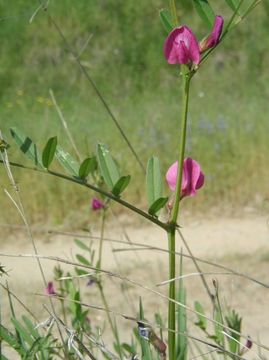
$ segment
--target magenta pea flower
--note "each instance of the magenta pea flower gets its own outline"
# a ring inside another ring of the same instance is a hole
[[[199,45],[197,40],[191,29],[185,25],[173,29],[168,36],[165,42],[164,47],[164,54],[169,64],[186,64],[193,63],[198,65],[200,61],[200,54]]]
[[[193,65],[191,64],[199,65],[201,57],[201,53],[217,45],[220,39],[223,27],[224,20],[222,16],[218,15],[215,19],[214,25],[211,33],[203,40],[199,44],[197,38],[189,27],[185,25],[176,28],[172,30],[166,39],[164,46],[164,54],[166,59],[169,64],[178,64]]]
[[[52,281],[50,281],[45,289],[45,294],[50,296],[53,295],[57,295],[55,290],[54,285]]]
[[[100,200],[98,198],[94,197],[92,200],[91,206],[93,211],[96,211],[101,209],[104,208],[104,203]]]
[[[216,46],[219,42],[223,27],[224,21],[223,17],[218,15],[218,16],[215,17],[215,20],[214,25],[212,31],[206,38],[201,41],[199,45],[200,47],[200,51],[201,53],[208,50],[209,49]]]
[[[204,175],[201,170],[200,165],[196,161],[189,157],[184,160],[183,165],[183,171],[181,189],[181,197],[188,196],[193,196],[196,194],[196,190],[200,189],[204,183]],[[171,191],[175,191],[176,187],[178,168],[178,162],[176,162],[171,165],[166,174],[166,180]]]

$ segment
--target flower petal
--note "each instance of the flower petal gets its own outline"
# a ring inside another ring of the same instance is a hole
[[[204,175],[202,171],[198,162],[189,157],[189,158],[184,159],[183,165],[183,169],[181,189],[181,197],[188,196],[194,196],[197,190],[203,186],[204,182]],[[166,179],[168,184],[171,191],[176,191],[176,186],[178,167],[178,162],[176,162],[171,165],[166,174]]]
[[[216,46],[218,43],[220,39],[222,32],[224,21],[223,17],[219,15],[215,17],[215,20],[213,28],[211,32],[205,39],[201,41],[200,46],[200,52],[202,52],[206,51],[211,48]]]
[[[171,191],[175,191],[177,178],[178,164],[177,160],[176,162],[171,165],[168,170],[166,174],[166,180]]]
[[[184,25],[174,29],[168,36],[165,42],[164,47],[164,54],[169,64],[187,64],[190,62],[197,64],[200,62],[200,54],[198,41],[190,28]]]

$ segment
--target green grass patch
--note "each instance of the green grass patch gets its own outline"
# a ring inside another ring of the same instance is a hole
[[[222,205],[240,206],[251,204],[265,205],[269,198],[268,182],[269,172],[266,166],[268,149],[268,73],[267,69],[269,40],[267,2],[258,7],[245,26],[244,22],[239,27],[203,67],[192,84],[188,134],[187,155],[197,159],[201,164],[206,176],[206,184],[194,204],[188,200],[190,210],[199,210]],[[168,5],[162,1],[118,1],[98,2],[82,0],[75,4],[70,0],[60,2],[50,1],[49,11],[74,49],[79,53],[90,35],[90,40],[80,58],[97,84],[145,165],[151,155],[160,157],[163,176],[169,165],[175,161],[179,138],[177,134],[181,107],[179,102],[181,87],[177,66],[173,72],[163,59],[162,49],[165,33],[158,18],[158,10]],[[93,155],[98,141],[107,144],[121,166],[121,172],[132,175],[132,179],[127,196],[129,200],[146,205],[146,189],[145,178],[108,115],[47,17],[41,10],[30,25],[28,21],[36,8],[36,1],[18,1],[1,4],[2,14],[0,30],[1,39],[0,76],[1,81],[0,100],[0,127],[11,146],[9,150],[10,160],[24,162],[9,134],[9,127],[18,126],[43,149],[49,137],[57,136],[59,144],[68,151],[73,152],[49,95],[52,88],[83,158]],[[69,213],[89,206],[91,193],[62,181],[20,170],[14,170],[14,175],[23,193],[26,208],[32,220],[39,221],[49,217],[57,223],[64,222]],[[180,14],[201,39],[207,31],[194,14],[188,2],[183,3]],[[2,190],[0,194],[2,222],[8,222],[11,214],[16,213]],[[2,188],[9,186],[4,170],[1,166],[0,172]],[[222,1],[216,1],[216,11],[222,12]],[[224,15],[230,14],[226,9]]]

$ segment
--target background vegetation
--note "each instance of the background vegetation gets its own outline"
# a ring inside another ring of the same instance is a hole
[[[231,208],[237,205],[266,207],[269,199],[268,145],[269,122],[268,117],[268,81],[269,39],[268,35],[269,1],[265,0],[253,13],[246,24],[242,23],[239,28],[199,72],[199,81],[193,81],[189,132],[188,154],[199,160],[206,175],[207,184],[195,202],[195,209],[208,209],[217,203],[221,209],[228,204]],[[166,169],[175,159],[175,151],[178,144],[173,132],[179,121],[180,105],[179,101],[180,83],[176,66],[172,75],[163,57],[162,46],[166,35],[160,24],[158,10],[169,5],[165,0],[138,0],[134,1],[114,0],[81,0],[77,2],[71,0],[51,1],[49,5],[49,11],[74,49],[79,53],[89,38],[89,42],[79,57],[88,70],[104,95],[145,165],[148,157],[155,154],[161,158],[164,174]],[[91,88],[45,13],[41,11],[29,22],[38,5],[34,0],[2,1],[0,3],[1,14],[0,23],[1,51],[0,62],[0,127],[10,145],[10,159],[18,161],[22,158],[12,140],[8,130],[12,126],[18,126],[42,147],[40,140],[57,135],[61,146],[72,151],[49,95],[49,88],[53,90],[83,157],[93,154],[97,141],[106,143],[124,166],[124,172],[132,174],[132,192],[128,195],[132,201],[146,202],[143,175],[100,102]],[[50,218],[57,223],[70,220],[81,221],[77,214],[79,208],[90,208],[89,193],[70,185],[28,172],[13,170],[24,197],[24,202],[31,219],[37,221]],[[177,2],[182,20],[193,28],[199,39],[209,32],[193,14],[191,3],[187,0]],[[1,222],[8,222],[13,212],[9,201],[1,190]],[[4,169],[0,167],[1,184],[8,186]],[[222,13],[222,0],[215,0],[214,5],[217,12]]]

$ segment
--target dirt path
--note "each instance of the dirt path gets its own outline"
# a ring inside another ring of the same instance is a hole
[[[269,236],[268,217],[255,215],[244,218],[204,219],[200,218],[192,221],[186,220],[182,225],[182,231],[195,256],[224,264],[269,284]],[[235,307],[243,317],[244,331],[256,338],[259,336],[262,343],[269,345],[269,290],[242,278],[213,274],[207,277],[209,283],[212,289],[212,277],[217,278],[220,285],[223,302]],[[120,273],[153,288],[155,284],[167,279],[166,253],[151,250],[123,251],[112,254],[111,249],[130,249],[130,245],[109,242],[105,242],[104,247],[103,268]],[[36,297],[33,293],[43,293],[43,287],[35,260],[1,257],[0,261],[10,271],[9,284],[31,308],[37,309]],[[81,251],[74,244],[72,236],[54,235],[45,234],[44,236],[36,235],[39,254],[58,256],[63,258],[74,259],[76,253]],[[162,231],[155,227],[146,226],[128,226],[126,230],[128,234],[130,241],[166,249],[167,243],[165,236]],[[27,238],[21,235],[11,237],[8,242],[2,240],[1,253],[17,254],[24,253],[33,253],[32,248]],[[206,297],[204,290],[198,276],[186,278],[185,283],[188,290],[189,305],[193,307],[193,301],[197,299],[202,302]],[[118,285],[110,281],[107,288],[111,291],[111,306],[116,310],[122,309],[117,295]],[[166,304],[150,294],[145,294],[145,302],[147,307],[156,309],[165,308]],[[106,228],[105,236],[108,238],[127,241],[119,228]],[[55,263],[50,261],[42,261],[48,279],[52,279],[52,270]],[[137,304],[141,291],[131,287],[133,303]],[[184,267],[185,273],[196,272],[190,261],[186,259]],[[222,272],[211,267],[206,267],[201,265],[204,271]],[[184,246],[178,238],[178,250]],[[210,308],[206,298],[204,302],[206,310]],[[100,321],[100,314],[95,314],[93,318]],[[93,298],[97,301],[96,294],[91,289]],[[93,231],[92,235],[99,236],[98,231]],[[95,248],[98,244],[98,240],[94,240]],[[130,306],[126,311],[130,313]],[[166,294],[166,288],[162,289]]]

